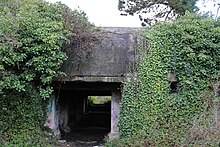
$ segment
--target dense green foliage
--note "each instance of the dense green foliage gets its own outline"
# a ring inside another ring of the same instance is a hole
[[[73,10],[60,3],[51,4],[41,0],[11,0],[9,1],[2,1],[0,8],[0,75],[0,143],[1,145],[3,140],[7,146],[46,146],[41,143],[45,142],[47,143],[46,137],[41,132],[43,124],[45,120],[46,113],[45,112],[47,99],[53,91],[51,84],[54,77],[61,76],[64,74],[58,70],[67,58],[65,51],[67,44],[83,40],[90,37],[93,26],[88,21],[84,12]]]
[[[1,20],[0,24],[1,40],[0,60],[2,64],[5,71],[1,78],[0,86],[3,91],[10,90],[15,90],[19,92],[24,91],[29,88],[30,84],[34,81],[38,81],[37,85],[42,97],[44,98],[48,97],[51,92],[51,88],[47,85],[51,83],[53,77],[60,74],[58,70],[63,62],[66,58],[65,53],[61,51],[62,44],[67,40],[67,36],[68,30],[65,29],[62,22],[63,20],[61,12],[57,11],[59,7],[55,5],[53,8],[50,4],[44,2],[40,2],[37,4],[21,5],[16,10],[5,7],[1,13]]]
[[[3,95],[0,100],[1,111],[0,128],[0,144],[6,146],[14,146],[18,147],[29,146],[46,146],[52,143],[52,136],[47,133],[45,129],[42,128],[46,115],[44,111],[43,112],[45,105],[42,104],[42,100],[40,99],[39,98],[39,94],[30,87],[25,93],[12,93],[7,95]]]
[[[208,112],[213,106],[213,99],[218,100],[213,95],[213,84],[219,80],[220,68],[220,20],[214,20],[208,17],[189,13],[173,22],[159,23],[144,31],[144,35],[148,41],[148,49],[142,52],[142,58],[139,62],[139,68],[136,75],[131,81],[125,85],[122,106],[120,121],[120,132],[122,138],[135,138],[135,135],[145,139],[142,144],[161,146],[179,146],[184,143],[192,144],[204,138],[194,138],[195,140],[188,141],[186,136],[192,126],[197,120],[199,115]],[[218,139],[210,139],[208,140],[211,145],[217,145]],[[170,74],[174,77],[170,81]],[[217,133],[220,128],[216,129]]]

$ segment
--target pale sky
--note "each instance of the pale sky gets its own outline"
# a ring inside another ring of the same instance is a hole
[[[118,0],[46,0],[53,3],[59,1],[60,1],[68,6],[73,9],[77,9],[78,7],[82,10],[85,11],[88,17],[90,22],[94,23],[96,26],[109,27],[141,27],[141,23],[139,19],[138,15],[130,16],[122,16],[121,17],[120,12],[118,9]],[[217,12],[212,10],[217,10],[216,6],[214,9],[213,5],[215,5],[211,2],[210,2],[204,7],[201,3],[197,5],[203,10],[201,11],[214,11],[212,12],[215,16]]]
[[[82,10],[85,11],[88,17],[90,22],[94,23],[96,26],[109,27],[141,27],[141,24],[137,15],[135,16],[122,16],[121,17],[120,12],[118,9],[118,0],[46,0],[53,3],[59,1],[60,1],[68,6],[73,9],[78,7]]]

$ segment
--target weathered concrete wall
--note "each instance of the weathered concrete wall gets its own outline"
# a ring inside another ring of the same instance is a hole
[[[111,130],[108,135],[109,139],[114,139],[119,137],[119,130],[118,125],[120,109],[121,93],[121,84],[129,79],[130,73],[135,66],[138,58],[137,54],[137,50],[138,46],[143,44],[142,39],[137,28],[101,28],[100,34],[98,34],[100,42],[94,45],[90,52],[85,52],[81,49],[70,45],[67,49],[68,60],[65,63],[62,69],[66,74],[67,76],[58,78],[54,80],[53,84],[55,89],[60,89],[56,91],[58,93],[63,90],[67,90],[74,95],[77,95],[77,93],[84,94],[88,94],[84,97],[91,95],[99,96],[106,95],[112,96],[111,105]],[[67,121],[68,122],[69,115],[71,116],[71,112],[77,114],[76,117],[69,117],[74,120],[69,120],[71,124],[72,123],[77,122],[82,116],[81,112],[83,104],[73,99],[75,98],[68,95],[63,95],[64,98],[59,100],[59,105],[60,111],[56,111],[62,115],[59,118],[59,125],[60,129],[69,132]],[[65,107],[65,98],[67,98],[69,103],[74,104],[69,107],[76,109],[77,110],[71,110],[68,114],[68,107]],[[49,127],[55,130],[59,130],[56,124],[55,127]],[[50,112],[50,117],[51,115],[54,120],[55,114]],[[82,101],[83,99],[77,99]],[[59,97],[57,95],[57,100]]]
[[[136,48],[139,43],[140,37],[139,32],[137,28],[101,28],[100,35],[100,42],[98,43],[92,48],[90,53],[83,52],[78,49],[72,49],[72,51],[67,53],[68,55],[68,59],[65,63],[63,67],[64,72],[68,75],[67,76],[61,80],[68,81],[93,81],[116,82],[121,82],[125,80],[124,78],[129,72],[131,68],[135,65],[136,58]]]

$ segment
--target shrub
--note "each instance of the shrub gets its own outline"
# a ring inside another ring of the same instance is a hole
[[[187,14],[172,22],[159,23],[150,28],[148,28],[142,33],[148,41],[148,50],[141,53],[142,58],[139,62],[137,74],[133,79],[133,80],[125,85],[124,90],[120,122],[120,132],[122,138],[128,138],[134,136],[139,136],[146,139],[151,144],[162,146],[180,146],[186,139],[186,133],[192,127],[194,119],[204,112],[208,111],[213,105],[213,92],[212,85],[218,81],[220,68],[220,43],[219,35],[220,31],[220,20],[214,20],[209,17],[187,13]],[[209,100],[205,95],[209,92]]]
[[[4,144],[6,146],[46,146],[50,140],[47,132],[43,126],[46,114],[45,111],[45,104],[53,91],[53,88],[51,84],[53,78],[64,75],[64,73],[59,70],[64,61],[67,59],[66,48],[69,44],[77,44],[77,43],[87,39],[90,41],[94,38],[92,34],[94,27],[88,20],[84,12],[76,10],[72,10],[65,5],[58,3],[53,4],[40,0],[12,0],[8,1],[2,1],[0,4],[0,83],[0,144]]]

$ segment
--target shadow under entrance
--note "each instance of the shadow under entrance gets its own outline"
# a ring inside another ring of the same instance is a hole
[[[104,138],[107,139],[111,139],[119,137],[118,125],[119,115],[119,103],[121,99],[120,87],[121,83],[89,82],[66,82],[61,85],[55,83],[57,88],[54,95],[56,111],[57,116],[57,120],[54,119],[55,124],[58,123],[57,127],[51,129],[56,130],[61,133],[61,139],[76,143],[79,147],[81,143],[84,146],[91,144],[92,145],[97,145],[102,143]],[[53,117],[47,117],[51,119]]]
[[[103,140],[105,136],[107,136],[111,129],[111,91],[94,91],[84,90],[61,90],[59,94],[59,98],[58,103],[60,111],[59,120],[59,126],[61,133],[61,138],[70,141],[81,143],[94,143],[99,142]]]

